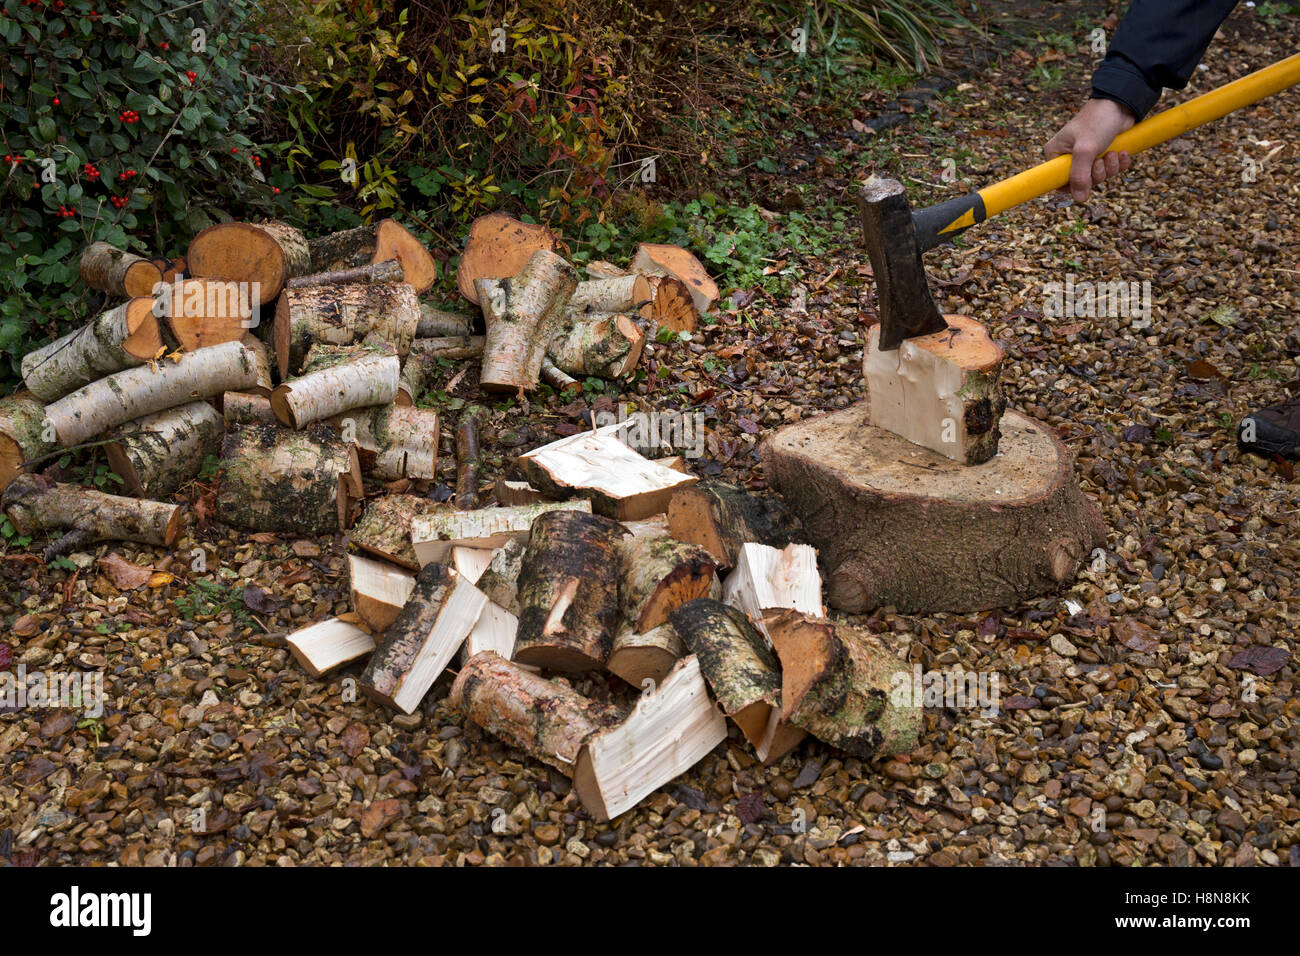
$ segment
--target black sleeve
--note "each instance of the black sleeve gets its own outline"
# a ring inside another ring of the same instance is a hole
[[[1236,5],[1237,0],[1134,0],[1117,28],[1105,58],[1092,76],[1093,97],[1113,99],[1128,107],[1139,121],[1157,103],[1163,88],[1180,89],[1184,88],[1220,25]]]

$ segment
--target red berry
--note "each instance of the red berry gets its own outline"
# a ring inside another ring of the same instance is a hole
[[[277,187],[273,187],[273,191],[275,195],[280,193],[280,189]]]
[[[53,100],[53,105],[57,106],[60,105],[60,100],[57,96]]]
[[[238,148],[234,147],[232,147],[231,152],[233,154],[237,154],[238,152]]]
[[[164,42],[162,43],[161,44],[161,49],[166,50],[170,49],[169,48],[169,43],[165,42]]]

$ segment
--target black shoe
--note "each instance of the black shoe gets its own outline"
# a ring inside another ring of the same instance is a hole
[[[1279,455],[1292,459],[1300,458],[1300,392],[1283,401],[1248,415],[1241,422],[1238,429],[1238,445],[1242,451],[1251,452],[1265,456]]]

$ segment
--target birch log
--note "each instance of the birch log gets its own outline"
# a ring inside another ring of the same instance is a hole
[[[78,485],[58,483],[44,476],[23,474],[15,478],[5,490],[0,502],[16,530],[22,535],[30,535],[42,530],[71,529],[82,533],[83,541],[124,540],[169,547],[175,542],[181,528],[181,508],[177,505],[144,499],[111,495]]]
[[[21,372],[27,388],[41,401],[52,402],[109,374],[140,365],[156,357],[163,345],[156,318],[152,311],[154,300],[140,296],[103,313],[81,328],[27,354],[21,361]]]
[[[401,265],[406,280],[419,294],[427,291],[436,280],[437,270],[435,261],[423,244],[405,227],[393,219],[385,219],[376,223],[338,232],[312,240],[309,244],[310,270],[317,273],[364,266],[396,259]]]
[[[248,424],[277,424],[277,420],[268,397],[246,392],[225,392],[222,397],[222,412],[226,428]]]
[[[479,280],[479,292],[486,328],[480,387],[490,391],[530,390],[536,387],[548,345],[563,318],[564,307],[578,282],[576,270],[556,254],[542,250],[534,253],[519,273],[511,278]]]
[[[119,249],[106,242],[101,241],[90,244],[83,252],[78,266],[81,282],[89,287],[119,297],[148,297],[154,294],[155,286],[163,280],[163,270],[153,261]]]
[[[264,306],[276,298],[290,278],[311,272],[311,261],[307,240],[297,229],[280,222],[249,223],[227,222],[212,225],[199,232],[191,242],[185,257],[187,274],[194,277],[208,277],[246,283],[250,300]]]
[[[416,333],[419,338],[468,337],[473,334],[473,319],[464,314],[442,310],[423,302],[419,305],[421,315]]]
[[[579,282],[567,304],[568,311],[575,313],[633,313],[648,318],[648,307],[652,300],[651,287],[645,276],[637,274],[630,274],[616,278],[592,279]]]
[[[592,376],[620,381],[636,371],[647,337],[628,315],[600,313],[588,314],[570,312],[548,345],[548,353],[555,366],[567,373],[579,377]]]
[[[168,497],[185,483],[199,474],[206,458],[220,454],[224,432],[224,419],[207,401],[195,401],[146,416],[122,426],[120,436],[105,448],[110,467],[123,481],[125,489],[133,495],[158,499]]]
[[[286,289],[277,304],[274,322],[273,342],[281,379],[300,368],[311,346],[317,343],[339,346],[349,345],[366,339],[390,343],[400,357],[408,352],[419,322],[419,306],[414,288],[408,283],[354,284]]]
[[[58,447],[51,427],[47,425],[44,406],[29,393],[25,392],[0,399],[0,492],[15,478],[23,472],[26,465],[51,453]]]
[[[621,579],[619,591],[623,618],[635,631],[642,633],[653,629],[666,622],[671,611],[685,603],[709,595],[716,576],[716,567],[711,557],[703,548],[664,537],[652,538],[628,536],[621,541],[619,549]]]
[[[285,288],[296,289],[315,286],[354,283],[373,284],[401,282],[405,281],[404,271],[400,262],[396,258],[356,267],[314,273],[293,278],[288,281]]]
[[[303,374],[283,382],[272,391],[271,402],[278,420],[286,426],[297,428],[356,409],[392,403],[397,394],[400,361],[392,349],[384,346],[355,346],[343,347],[314,345],[308,354]]]
[[[427,498],[406,494],[392,494],[375,499],[368,504],[350,534],[351,543],[362,550],[413,571],[418,571],[421,566],[412,543],[412,526],[415,518],[447,512],[446,506]]]
[[[336,417],[333,422],[347,440],[354,440],[358,448],[363,471],[388,482],[403,478],[430,480],[435,477],[440,434],[439,416],[435,410],[389,404],[355,409]]]

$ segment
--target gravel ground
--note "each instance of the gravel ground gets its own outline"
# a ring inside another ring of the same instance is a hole
[[[1291,136],[1300,96],[1294,89],[1140,158],[1121,182],[1106,185],[1083,211],[1054,200],[1034,202],[972,232],[963,247],[927,257],[943,306],[987,321],[1007,348],[1011,404],[1055,428],[1079,458],[1077,472],[1111,527],[1107,551],[1068,592],[994,614],[910,616],[881,611],[859,621],[922,671],[966,668],[999,680],[1001,708],[929,707],[918,750],[879,764],[845,758],[811,739],[773,768],[758,767],[737,731],[695,768],[610,825],[588,820],[562,776],[493,740],[447,707],[445,676],[415,718],[399,718],[348,693],[356,668],[326,680],[309,679],[283,646],[287,631],[346,609],[345,540],[298,541],[195,528],[172,553],[115,544],[73,557],[77,571],[51,571],[27,552],[2,556],[0,665],[104,674],[107,708],[97,720],[70,710],[21,709],[0,715],[0,858],[19,865],[90,863],[177,865],[562,864],[1299,865],[1295,647],[1296,491],[1290,466],[1236,453],[1232,423],[1296,386],[1300,164]],[[807,288],[807,314],[760,296],[692,342],[656,349],[637,403],[660,409],[677,387],[710,412],[708,447],[695,469],[765,487],[753,450],[767,429],[855,401],[870,287],[852,234],[843,248],[816,259],[788,251]],[[915,202],[932,201],[1003,177],[1035,161],[1039,147],[1078,104],[1092,61],[1087,48],[1003,54],[920,113],[926,95],[903,96],[907,121],[874,134],[837,129],[775,177],[747,170],[760,194],[801,186],[810,206],[847,202],[850,185],[874,168],[906,175]],[[1269,26],[1243,7],[1213,46],[1187,98],[1300,48],[1300,19],[1288,16]],[[1074,280],[1151,282],[1151,326],[1125,318],[1043,317],[1043,283]],[[495,413],[483,439],[499,472],[510,454],[578,428],[590,406],[549,401]],[[111,553],[158,573],[139,576],[95,561]],[[1084,36],[1067,18],[1093,6],[1073,3],[1052,30]],[[602,678],[578,683],[593,695],[624,693]],[[1244,158],[1267,159],[1252,183],[1243,180]],[[864,122],[898,107],[864,101]],[[941,182],[942,160],[955,159],[959,182]],[[472,370],[452,394],[475,399]],[[445,482],[455,457],[445,444]]]

